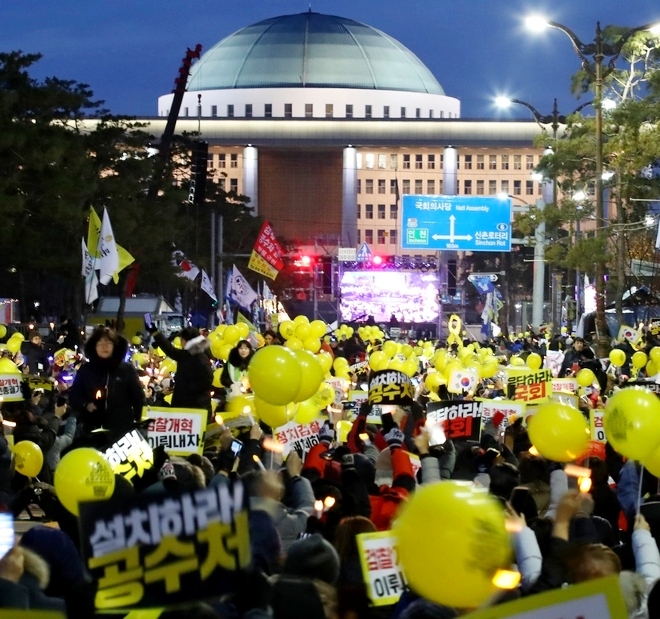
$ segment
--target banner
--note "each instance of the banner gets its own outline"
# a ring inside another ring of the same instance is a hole
[[[553,376],[558,376],[565,356],[563,351],[559,351],[547,350],[545,358],[544,367],[551,370]]]
[[[568,406],[572,408],[579,408],[579,397],[575,394],[560,392],[556,393],[550,393],[549,400]]]
[[[515,368],[508,369],[507,394],[509,399],[538,403],[547,400],[552,390],[552,374],[549,369],[534,371],[524,368],[519,369]]]
[[[589,420],[591,435],[591,440],[606,443],[607,439],[605,434],[603,422],[604,416],[604,411],[592,409],[589,412]]]
[[[441,424],[446,437],[452,439],[480,441],[481,432],[482,402],[474,401],[448,401],[444,402],[428,402],[427,407],[427,413],[426,418]]]
[[[368,383],[368,401],[370,404],[397,405],[405,406],[411,404],[413,400],[415,390],[410,377],[404,373],[396,370],[383,370],[370,373]]]
[[[22,401],[24,399],[21,388],[22,375],[20,373],[16,374],[0,374],[0,400],[6,402]]]
[[[512,417],[521,418],[525,419],[526,413],[526,402],[507,400],[497,400],[478,398],[474,399],[482,403],[481,414],[483,420],[491,419],[497,413],[504,415],[504,419],[508,420]]]
[[[138,430],[133,430],[125,435],[115,443],[102,454],[105,459],[109,462],[115,474],[121,475],[126,479],[130,481],[135,476],[142,477],[144,471],[150,469],[153,465],[154,461],[153,456],[153,451],[149,444],[139,432]]]
[[[152,450],[161,445],[169,454],[185,456],[195,453],[203,454],[203,442],[208,414],[206,410],[198,409],[181,409],[150,407],[144,407],[142,419],[155,419],[148,429],[147,440]]]
[[[649,381],[639,380],[637,381],[627,381],[621,385],[622,388],[635,387],[641,387],[650,391],[660,396],[660,385],[654,381]]]
[[[479,376],[474,370],[462,369],[460,370],[453,370],[450,375],[447,385],[447,391],[450,393],[460,394],[467,393],[473,393],[479,381]]]
[[[397,547],[397,540],[392,531],[377,532],[360,534],[356,537],[364,581],[367,587],[367,593],[373,605],[378,606],[391,605],[396,603],[408,586],[402,567],[399,562]]]
[[[361,405],[368,400],[368,392],[361,390],[351,390],[348,394],[348,400],[350,403],[354,403],[353,409],[349,415],[349,420],[354,421],[358,416]],[[380,405],[373,405],[370,410],[367,416],[366,421],[367,424],[382,425],[381,414],[382,410]]]
[[[123,503],[107,501],[80,504],[80,525],[84,556],[87,567],[98,588],[95,598],[96,609],[100,611],[168,606],[217,597],[235,591],[238,584],[237,572],[248,567],[251,561],[248,520],[247,496],[241,481],[189,492],[152,496],[135,494]]]
[[[312,447],[319,443],[318,434],[324,421],[323,419],[318,419],[309,424],[299,424],[293,421],[277,428],[274,432],[274,439],[283,446],[282,457],[286,458],[291,451],[296,451],[303,460]]]
[[[200,284],[201,289],[214,301],[217,302],[218,300],[209,277],[205,270],[201,269],[202,276]]]
[[[262,226],[256,240],[248,267],[274,280],[278,273],[284,266],[282,258],[285,252],[277,241],[274,231],[269,222],[265,221]]]
[[[566,393],[576,394],[579,386],[576,378],[574,376],[569,378],[553,378],[551,382],[552,382],[552,392],[555,393],[559,392]]]
[[[466,615],[462,619],[601,619],[625,619],[628,615],[617,576],[612,576],[562,588],[531,596],[512,602],[498,605]]]

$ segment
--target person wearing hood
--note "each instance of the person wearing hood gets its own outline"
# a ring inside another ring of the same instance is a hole
[[[240,340],[230,352],[227,361],[222,370],[220,381],[223,386],[227,389],[228,397],[238,395],[243,384],[243,380],[247,378],[247,368],[254,354],[253,348],[247,340]]]
[[[197,329],[190,327],[183,329],[179,335],[181,342],[182,348],[177,348],[157,329],[152,326],[148,327],[149,332],[153,335],[155,343],[167,356],[177,362],[176,377],[172,397],[171,406],[177,408],[196,408],[211,411],[211,393],[213,374],[209,355],[210,345],[207,339],[199,333]]]
[[[87,433],[103,427],[108,433],[103,442],[113,442],[134,428],[135,423],[139,421],[146,401],[143,389],[136,370],[131,364],[124,361],[128,348],[128,342],[123,336],[106,327],[99,327],[93,332],[85,346],[85,353],[88,360],[79,370],[69,392],[69,402],[72,408],[79,413],[81,424]]]
[[[43,346],[41,334],[35,330],[31,330],[28,335],[28,340],[22,343],[21,350],[24,360],[24,366],[28,368],[29,374],[37,376],[47,376],[49,372],[50,366],[49,357],[47,349]]]

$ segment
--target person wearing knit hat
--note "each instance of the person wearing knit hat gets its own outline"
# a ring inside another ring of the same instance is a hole
[[[334,547],[319,534],[315,534],[292,543],[288,550],[282,571],[282,575],[298,576],[322,581],[330,585],[335,585],[339,577],[340,565],[339,557]]]

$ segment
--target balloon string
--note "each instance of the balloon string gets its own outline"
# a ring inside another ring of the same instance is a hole
[[[637,500],[637,508],[636,513],[639,514],[641,509],[642,493],[642,485],[644,468],[644,464],[642,463],[641,465],[639,477],[638,497]]]

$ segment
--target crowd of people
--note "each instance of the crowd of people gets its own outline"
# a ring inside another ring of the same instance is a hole
[[[29,610],[57,610],[71,617],[94,617],[95,583],[83,561],[77,518],[62,506],[52,482],[62,456],[82,446],[102,450],[135,429],[146,435],[149,427],[142,419],[144,406],[202,409],[216,432],[202,452],[179,458],[155,448],[153,467],[129,482],[118,475],[114,495],[170,494],[242,481],[249,495],[249,530],[252,561],[233,593],[161,611],[160,618],[241,618],[416,619],[460,616],[483,605],[482,600],[458,609],[421,596],[411,581],[393,605],[373,606],[362,571],[357,535],[391,529],[400,511],[422,486],[457,480],[471,482],[488,492],[505,515],[514,553],[510,568],[521,576],[515,587],[496,591],[487,604],[498,604],[606,576],[618,577],[630,618],[660,617],[660,555],[656,540],[660,532],[660,480],[633,460],[626,460],[607,443],[575,462],[591,470],[591,488],[582,488],[562,463],[546,459],[533,448],[524,418],[484,417],[479,440],[436,438],[426,416],[429,403],[448,400],[507,399],[506,368],[524,365],[527,357],[537,354],[556,377],[572,377],[587,367],[594,372],[594,382],[576,394],[582,414],[602,408],[608,397],[630,381],[654,381],[653,366],[632,363],[635,352],[652,350],[658,343],[649,332],[633,345],[626,341],[614,344],[626,360],[616,364],[599,360],[588,343],[567,333],[551,335],[528,333],[481,343],[436,341],[430,346],[404,339],[392,343],[434,353],[413,356],[417,369],[409,375],[416,387],[409,401],[393,406],[391,417],[374,424],[374,406],[365,400],[356,411],[346,402],[336,402],[317,412],[320,422],[315,444],[303,454],[292,450],[284,461],[272,441],[277,431],[250,414],[244,427],[225,423],[219,413],[232,398],[249,393],[250,363],[260,347],[283,345],[277,329],[236,341],[226,360],[212,358],[208,336],[190,327],[168,338],[149,325],[149,338],[128,339],[107,327],[96,328],[81,348],[55,358],[36,332],[30,332],[18,354],[2,353],[14,360],[25,376],[22,401],[3,402],[0,441],[0,505],[15,519],[31,518],[33,525],[0,560],[0,607]],[[369,379],[369,359],[386,345],[381,339],[363,340],[353,329],[320,337],[319,348],[334,359],[345,357],[350,367],[346,392],[360,390]],[[466,348],[490,351],[482,358],[497,359],[498,371],[465,392],[447,389],[447,380],[429,380],[438,350],[445,360],[461,359]],[[44,456],[41,472],[32,478],[18,473],[11,446],[25,440],[37,444]],[[427,549],[452,562],[452,547]],[[351,431],[342,437],[337,422],[351,419]],[[417,457],[421,467],[415,471],[410,453]],[[33,387],[38,377],[46,387]]]

